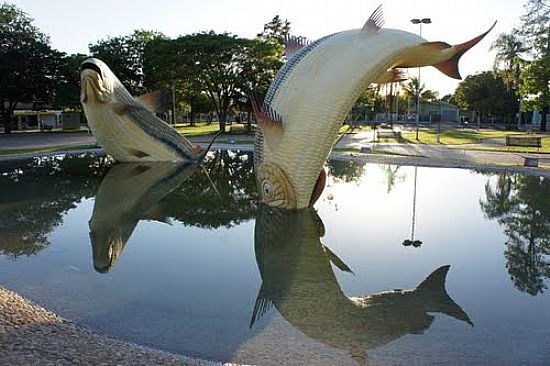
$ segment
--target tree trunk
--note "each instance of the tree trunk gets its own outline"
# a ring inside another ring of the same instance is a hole
[[[218,113],[219,121],[219,130],[225,133],[226,119],[226,112],[222,110],[221,109]]]
[[[251,118],[251,111],[247,111],[247,127],[246,129],[247,133],[251,133],[252,129]]]
[[[191,126],[195,126],[196,125],[195,122],[195,113],[193,108],[191,105],[190,118],[190,124]]]
[[[541,117],[540,128],[541,131],[547,131],[547,115],[550,111],[550,107],[548,104],[542,111]]]
[[[190,103],[189,101],[190,107],[190,124],[191,126],[195,126],[195,113],[193,104],[194,100],[194,99],[191,95],[190,99]]]
[[[12,124],[13,120],[12,117],[12,113],[8,110],[3,109],[1,114],[3,126],[4,126],[4,133],[9,135],[12,131]]]

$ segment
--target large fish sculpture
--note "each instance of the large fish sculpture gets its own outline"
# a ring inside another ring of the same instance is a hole
[[[140,220],[154,220],[164,222],[166,219],[156,204],[188,179],[197,169],[196,165],[180,163],[126,163],[114,165],[103,179],[96,195],[92,216],[89,223],[94,268],[99,272],[103,273],[107,272],[117,263],[126,244]]]
[[[271,206],[289,209],[301,209],[312,205],[321,193],[326,178],[323,165],[331,150],[346,115],[360,94],[372,83],[384,83],[403,79],[399,68],[434,66],[448,76],[459,79],[458,62],[462,55],[481,40],[491,29],[467,42],[452,46],[444,42],[429,42],[415,34],[399,30],[382,28],[383,19],[380,6],[361,28],[332,34],[308,44],[301,38],[288,38],[287,43],[287,63],[281,68],[270,86],[263,102],[256,96],[252,96],[251,101],[259,127],[255,143],[255,165],[257,182],[263,202]]]
[[[435,270],[413,290],[394,290],[361,297],[347,297],[342,290],[333,271],[331,264],[343,271],[351,272],[350,268],[320,241],[325,231],[322,221],[313,209],[294,211],[275,209],[261,205],[256,218],[255,233],[255,255],[262,279],[262,283],[253,311],[251,326],[267,311],[273,306],[294,327],[310,338],[327,345],[346,351],[359,363],[365,363],[367,350],[379,347],[408,334],[421,334],[429,328],[435,317],[432,313],[442,313],[472,325],[467,314],[448,295],[445,288],[445,281],[450,266],[442,266]]]
[[[152,112],[159,108],[159,93],[149,93],[139,98],[133,97],[103,61],[95,58],[89,58],[81,64],[81,102],[92,132],[100,144],[107,153],[120,162],[167,161],[177,161],[197,163],[203,159],[211,145],[204,152],[200,152],[192,146],[190,142]]]

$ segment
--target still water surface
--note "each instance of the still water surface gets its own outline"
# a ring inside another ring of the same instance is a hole
[[[200,169],[164,164],[142,165],[114,165],[106,159],[88,156],[51,158],[0,164],[0,284],[16,291],[70,319],[111,336],[176,353],[214,360],[270,365],[285,364],[349,365],[372,364],[550,364],[550,298],[547,291],[550,273],[550,180],[539,177],[468,170],[398,166],[332,161],[328,164],[329,182],[314,210],[288,214],[255,204],[256,197],[251,154],[223,151],[212,154],[206,164],[211,179]]]

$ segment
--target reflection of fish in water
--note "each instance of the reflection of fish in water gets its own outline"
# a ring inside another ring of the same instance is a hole
[[[421,334],[430,326],[434,318],[429,312],[443,313],[465,322],[472,324],[467,314],[450,298],[445,289],[445,281],[449,266],[443,266],[435,270],[413,290],[384,292],[364,297],[348,298],[343,292],[331,268],[331,263],[344,271],[351,272],[348,266],[319,241],[324,234],[324,227],[317,213],[310,209],[299,212],[282,211],[261,206],[257,217],[255,231],[255,250],[257,262],[263,280],[254,309],[251,326],[273,305],[286,320],[303,333],[320,342],[349,352],[356,361],[363,362],[366,358],[366,350],[383,345],[407,334]]]
[[[380,8],[375,11],[362,28],[335,33],[308,44],[298,39],[292,39],[287,42],[288,61],[279,71],[271,84],[263,102],[253,97],[252,104],[259,127],[255,143],[255,168],[262,201],[270,206],[288,209],[300,209],[313,205],[325,181],[325,173],[322,167],[332,148],[344,119],[357,98],[372,83],[386,83],[402,80],[402,72],[398,69],[425,66],[433,66],[448,76],[459,79],[458,62],[461,56],[483,38],[487,32],[464,43],[452,46],[444,42],[429,42],[415,34],[399,30],[382,28],[382,13]]]
[[[165,163],[134,164],[126,163],[113,166],[103,180],[96,196],[92,216],[89,223],[94,265],[95,269],[99,272],[107,272],[116,264],[125,245],[140,220],[149,220],[166,221],[155,207],[157,203],[191,176],[197,165]]]
[[[81,66],[81,101],[91,129],[95,136],[106,152],[121,162],[164,161],[180,161],[197,163],[203,159],[208,149],[201,153],[194,148],[189,141],[166,123],[154,115],[153,111],[158,110],[161,98],[159,93],[150,93],[135,99],[127,90],[104,62],[98,59],[91,58],[84,61]]]

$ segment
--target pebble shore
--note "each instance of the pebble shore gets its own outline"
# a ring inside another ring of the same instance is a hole
[[[221,365],[214,363],[177,356],[109,338],[64,319],[9,290],[0,287],[0,365],[129,365]]]

